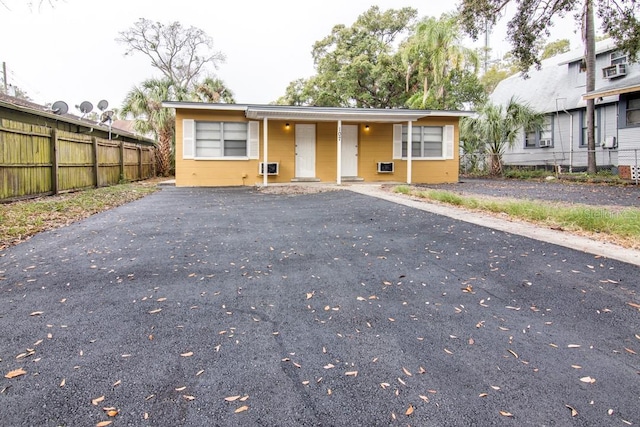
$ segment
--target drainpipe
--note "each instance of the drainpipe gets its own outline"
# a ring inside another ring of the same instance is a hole
[[[341,151],[342,139],[342,121],[338,119],[337,126],[337,179],[336,181],[338,185],[341,185],[341,166],[342,160],[341,155],[342,155]]]
[[[407,184],[412,184],[412,178],[411,180],[412,174],[412,122],[408,120],[407,128],[408,126],[407,145]]]
[[[268,118],[264,116],[263,123],[263,168],[262,173],[263,171],[263,186],[267,188],[268,182]]]
[[[572,173],[573,153],[573,114],[569,113],[564,107],[562,111],[569,115],[570,120],[569,137],[570,148],[569,159],[569,173]]]

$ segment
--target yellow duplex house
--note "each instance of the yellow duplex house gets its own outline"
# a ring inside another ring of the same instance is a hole
[[[458,182],[459,160],[459,118],[471,114],[463,111],[441,111],[398,109],[380,109],[201,103],[197,102],[167,102],[161,104],[167,108],[174,108],[176,112],[176,186],[219,186],[266,185],[274,183],[315,182],[341,183],[358,181],[369,182],[446,183]]]

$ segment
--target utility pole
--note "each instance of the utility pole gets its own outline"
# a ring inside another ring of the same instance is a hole
[[[2,64],[3,79],[4,85],[4,93],[8,93],[8,86],[6,68],[6,62],[3,61]]]

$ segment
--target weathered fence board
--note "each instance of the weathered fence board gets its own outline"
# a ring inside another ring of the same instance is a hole
[[[133,181],[154,177],[154,147],[121,141],[97,138],[87,134],[80,134],[4,119],[0,120],[0,202],[92,187],[115,185],[123,181]]]

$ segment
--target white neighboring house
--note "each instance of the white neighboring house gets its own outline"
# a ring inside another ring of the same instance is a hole
[[[617,49],[611,38],[596,43],[596,90],[586,93],[586,76],[583,50],[572,51],[543,61],[540,70],[531,69],[527,79],[518,74],[501,81],[489,98],[493,103],[504,105],[513,97],[520,103],[526,103],[536,111],[546,113],[544,130],[536,132],[523,132],[513,148],[507,150],[502,158],[507,165],[545,165],[560,166],[564,170],[585,171],[587,164],[586,117],[586,98],[595,98],[596,111],[595,115],[596,165],[600,167],[617,169],[622,179],[637,179],[640,172],[640,66],[638,62],[630,63],[626,55]]]

